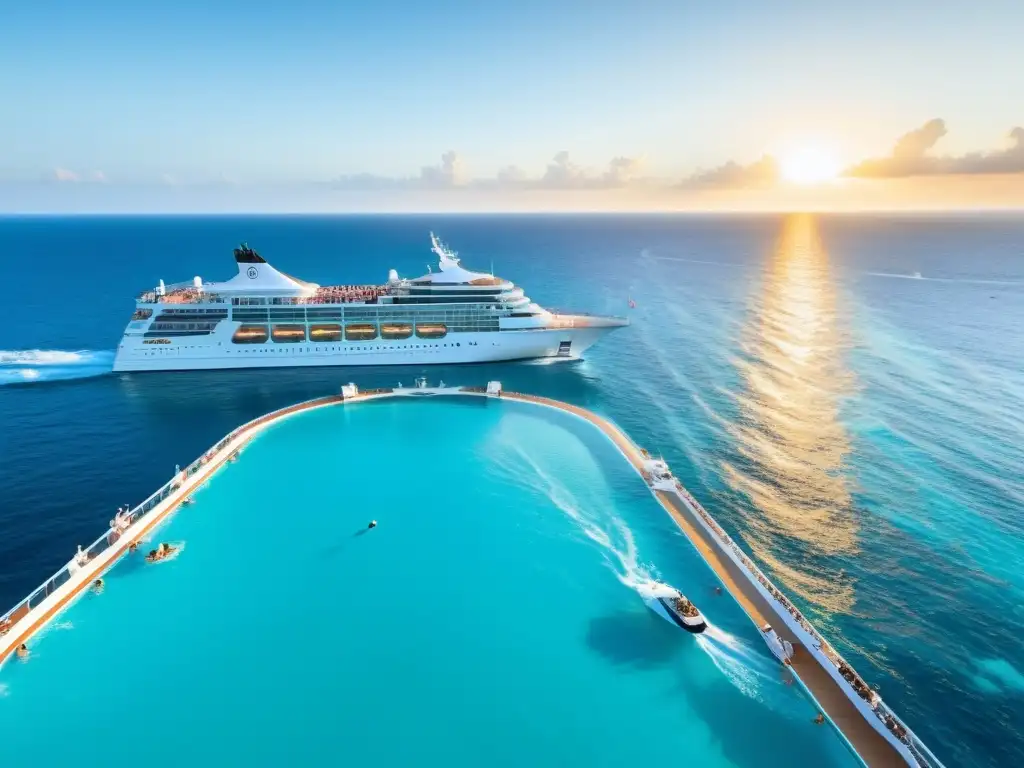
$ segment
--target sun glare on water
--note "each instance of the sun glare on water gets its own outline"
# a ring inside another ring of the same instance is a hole
[[[781,159],[780,164],[781,175],[784,180],[794,184],[805,185],[821,184],[837,180],[841,171],[841,165],[834,155],[820,148],[805,148],[791,153]]]

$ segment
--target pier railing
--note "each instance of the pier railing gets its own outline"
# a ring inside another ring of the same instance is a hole
[[[28,614],[68,581],[80,568],[115,545],[123,535],[125,529],[148,515],[205,466],[222,456],[226,448],[246,432],[267,422],[306,408],[340,400],[339,396],[328,396],[307,401],[274,411],[249,421],[233,430],[184,469],[176,472],[174,476],[144,501],[121,516],[121,526],[112,526],[87,547],[82,548],[68,563],[46,580],[28,596],[0,617],[0,636],[7,634]],[[241,446],[235,446],[229,453],[236,451]]]
[[[824,638],[783,593],[744,552],[682,484],[676,479],[675,488],[702,520],[729,548],[738,559],[755,577],[764,589],[792,618],[803,631],[813,639],[816,647],[854,691],[870,708],[883,725],[904,745],[922,768],[943,768],[943,764],[863,679],[832,645]],[[813,653],[814,647],[808,649]]]

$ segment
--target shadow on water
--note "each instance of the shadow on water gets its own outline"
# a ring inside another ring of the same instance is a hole
[[[334,559],[342,554],[352,545],[353,541],[369,533],[373,529],[367,528],[363,528],[354,532],[349,536],[336,542],[323,550],[322,555],[323,559]]]
[[[585,640],[589,648],[616,666],[628,666],[640,669],[652,669],[666,665],[678,655],[682,648],[680,633],[649,611],[620,611],[614,614],[595,618],[590,621]]]
[[[741,663],[750,670],[754,688],[735,696],[734,683],[717,671],[706,674],[698,668],[707,660],[697,647],[698,639],[673,627],[649,611],[622,611],[591,619],[585,638],[588,648],[612,665],[637,670],[676,669],[675,682],[665,692],[669,699],[681,699],[719,741],[719,747],[733,765],[750,764],[750,739],[759,742],[758,765],[787,768],[801,762],[815,766],[854,765],[855,761],[837,741],[838,737],[824,728],[815,732],[811,723],[814,711],[797,687],[787,687],[784,692],[772,693],[771,688],[782,689],[781,670],[760,655],[754,657],[767,663],[772,675],[780,674],[779,681],[774,682],[761,671],[758,662],[747,659]],[[806,717],[808,731],[820,737],[795,744],[794,737],[802,717]],[[738,724],[756,724],[756,732],[743,739],[723,738],[736,732]],[[768,706],[764,700],[766,693],[774,702]],[[785,696],[781,710],[777,696]],[[728,705],[723,705],[723,696],[727,697]]]
[[[681,675],[671,695],[684,697],[688,705],[716,736],[735,734],[740,724],[757,724],[745,738],[720,738],[719,745],[727,759],[734,765],[750,765],[750,743],[755,740],[758,745],[757,765],[761,768],[773,767],[786,768],[801,764],[818,768],[829,766],[854,766],[860,763],[841,744],[838,736],[826,726],[812,726],[814,711],[794,687],[792,696],[787,703],[794,711],[788,714],[748,696],[733,696],[729,698],[729,706],[724,706],[711,685],[695,683],[693,678]],[[806,715],[806,732],[814,733],[818,739],[795,739],[800,715]]]

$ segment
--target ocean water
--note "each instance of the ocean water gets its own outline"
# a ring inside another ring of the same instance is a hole
[[[134,752],[83,754],[82,744],[112,744],[122,738],[129,713],[133,742],[157,746],[146,753],[150,765],[257,765],[538,765],[667,763],[691,753],[705,766],[792,765],[794,756],[819,767],[857,765],[834,731],[813,724],[816,708],[783,675],[748,620],[730,599],[711,596],[709,573],[695,552],[681,548],[673,524],[611,443],[593,427],[571,416],[518,403],[465,400],[376,403],[304,414],[273,428],[195,495],[195,501],[152,537],[182,547],[169,561],[147,566],[139,553],[122,560],[99,593],[86,596],[40,641],[34,656],[6,668],[7,703],[0,724],[7,759],[44,764],[136,765]],[[651,613],[632,588],[655,570],[639,558],[677,549],[662,574],[702,601],[715,630],[697,639]],[[77,713],[61,723],[62,738],[42,746],[35,724],[51,723],[54,710]]]
[[[0,218],[7,309],[0,339],[0,598],[12,605],[98,533],[120,503],[139,501],[232,427],[269,409],[335,390],[342,381],[384,386],[422,374],[454,384],[479,384],[496,377],[512,388],[558,397],[598,410],[669,461],[683,481],[787,591],[949,767],[1024,764],[1024,519],[1024,372],[1024,222],[1021,218],[739,217],[383,217]],[[159,280],[223,279],[234,272],[229,249],[243,238],[288,273],[321,282],[379,281],[391,266],[410,276],[426,271],[430,228],[452,243],[471,267],[496,269],[543,305],[630,315],[632,326],[613,332],[579,364],[474,366],[424,369],[333,369],[110,375],[110,359],[138,292]],[[735,681],[763,662],[761,648],[722,669],[700,647],[671,640],[644,651],[656,631],[617,576],[623,566],[560,507],[559,481],[578,494],[575,478],[591,460],[619,491],[614,469],[590,440],[569,469],[544,443],[563,445],[554,434],[482,464],[476,451],[471,465],[489,473],[486,487],[522,498],[508,513],[523,529],[494,540],[490,558],[518,562],[531,548],[562,594],[579,597],[551,630],[551,657],[586,665],[623,698],[535,689],[501,703],[524,708],[537,699],[601,706],[597,761],[639,741],[627,724],[641,712],[681,730],[707,763],[753,764],[767,758],[736,747],[750,732],[777,729],[825,760],[843,760],[819,729],[806,733],[802,703],[782,696],[751,697]],[[314,485],[327,505],[369,492],[343,474],[358,460],[360,481],[381,470],[390,474],[372,491],[380,506],[406,490],[444,494],[454,522],[497,499],[462,495],[456,445],[502,432],[505,416],[434,431],[425,444],[406,436],[386,449],[337,457]],[[91,681],[87,615],[132,628],[117,604],[131,597],[127,563],[101,599],[84,601],[67,615],[74,631],[51,631],[30,663],[0,671],[4,705],[43,713],[40,695]],[[635,542],[637,563],[701,594],[711,577],[661,513],[622,488],[610,509],[595,499],[601,530]],[[144,650],[167,628],[159,620],[197,575],[216,573],[203,533],[220,542],[217,557],[234,558],[244,526],[200,532],[202,501],[171,525],[188,543],[180,559],[137,575],[154,597],[130,602],[152,625],[131,647]],[[416,554],[433,560],[438,584],[496,567],[471,546],[453,557],[441,542]],[[235,681],[241,687],[268,684],[321,638],[291,633],[282,649]],[[290,530],[311,513],[299,504],[266,510],[259,494],[238,487],[226,507],[255,505]],[[715,621],[746,650],[749,630],[729,606],[713,603]],[[158,680],[131,680],[110,713],[153,698]],[[284,540],[256,527],[243,553],[248,563]],[[533,754],[559,755],[556,737],[537,727]],[[647,686],[672,673],[676,681],[655,705]],[[567,729],[587,726],[567,704],[558,710]],[[381,543],[372,542],[390,575],[403,572]],[[201,684],[186,666],[173,685]],[[362,618],[385,612],[345,603]],[[93,656],[97,671],[124,662]],[[521,597],[540,587],[524,574]],[[448,676],[473,689],[478,676]],[[276,434],[251,452],[272,451]],[[62,669],[59,687],[44,669]],[[256,471],[239,461],[234,475]],[[220,478],[206,492],[215,501]]]

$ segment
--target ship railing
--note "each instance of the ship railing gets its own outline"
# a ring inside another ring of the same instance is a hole
[[[196,292],[195,295],[170,292],[163,294],[150,290],[140,293],[136,298],[137,303],[150,304],[185,304],[228,303],[227,299],[219,294],[202,292]]]
[[[146,499],[122,517],[130,525],[145,517],[180,488],[186,479],[194,475],[203,467],[221,455],[230,444],[247,431],[266,422],[308,407],[338,400],[338,396],[329,396],[306,401],[274,411],[251,420],[233,430],[185,468],[176,472],[174,476]],[[7,634],[25,616],[70,579],[83,564],[92,560],[116,544],[123,534],[111,526],[89,546],[82,549],[84,556],[77,555],[27,596],[0,617],[0,636]],[[237,451],[237,446],[231,452]]]
[[[749,570],[781,607],[785,609],[799,625],[817,644],[822,654],[840,673],[856,694],[860,696],[889,731],[906,747],[917,762],[925,768],[943,768],[943,764],[878,695],[831,644],[824,638],[783,593],[743,551],[681,483],[676,479],[675,488],[715,534],[730,548],[744,566]]]
[[[348,297],[315,296],[305,297],[299,297],[294,301],[269,302],[265,304],[255,305],[237,305],[241,306],[270,307],[285,306],[311,306],[353,304],[376,304],[380,297],[388,294],[384,292],[372,296]],[[206,293],[184,296],[180,294],[171,294],[161,295],[152,291],[147,291],[139,294],[136,298],[137,303],[146,304],[213,304],[230,303],[228,298],[217,294]]]
[[[556,316],[569,317],[573,316],[586,317],[602,318],[625,319],[621,316],[604,314],[595,312],[574,311],[557,309],[548,309],[549,313]]]

